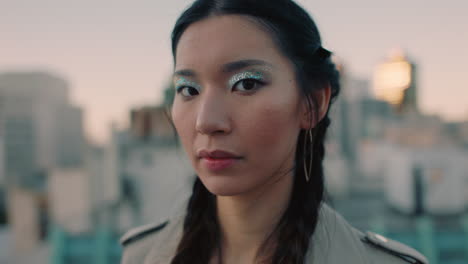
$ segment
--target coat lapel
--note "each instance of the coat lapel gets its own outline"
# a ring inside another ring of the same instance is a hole
[[[153,245],[149,253],[145,259],[144,264],[169,264],[174,256],[183,231],[183,225],[185,214],[181,213],[170,219],[168,226],[163,230],[158,239]]]

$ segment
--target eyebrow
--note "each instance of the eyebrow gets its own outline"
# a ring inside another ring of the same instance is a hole
[[[247,67],[254,66],[266,66],[272,68],[273,68],[273,65],[265,61],[261,60],[251,59],[247,59],[249,60],[241,60],[233,62],[228,63],[222,66],[222,71],[226,73],[234,72]]]
[[[264,66],[272,68],[275,68],[272,64],[262,60],[252,59],[248,59],[244,60],[241,60],[228,63],[223,65],[221,68],[223,73],[228,73],[240,70],[247,67],[254,66]],[[196,74],[193,70],[189,69],[184,69],[176,71],[175,71],[173,75],[176,76],[194,77]]]
[[[186,69],[182,69],[184,70],[179,70],[173,73],[175,74],[172,75],[176,76],[179,76],[192,77],[196,75],[194,71],[192,70]]]

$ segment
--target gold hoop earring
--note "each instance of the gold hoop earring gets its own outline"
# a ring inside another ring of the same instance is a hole
[[[312,130],[310,129],[308,129],[305,133],[304,147],[303,154],[303,160],[304,170],[306,181],[307,183],[310,179],[310,176],[312,168],[313,154],[313,141]],[[311,156],[309,160],[309,166],[307,169],[306,161],[306,157],[307,157],[306,153],[306,149],[309,142],[311,143],[310,144],[310,150]],[[307,137],[309,137],[309,141],[308,143],[307,141]]]

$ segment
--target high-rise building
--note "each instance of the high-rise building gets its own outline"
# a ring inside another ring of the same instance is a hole
[[[46,233],[48,224],[47,216],[50,203],[47,197],[47,181],[51,173],[59,168],[82,167],[84,141],[81,110],[71,105],[69,101],[69,90],[68,83],[60,77],[51,74],[38,72],[11,72],[0,74],[0,136],[3,142],[4,167],[6,192],[8,207],[7,218],[12,231],[12,238],[15,250],[32,250],[40,244]]]
[[[31,107],[31,100],[16,98],[14,101],[6,100],[7,104],[0,110],[2,113],[2,133],[4,136],[4,147],[3,147],[5,167],[5,180],[7,185],[12,184],[17,185],[21,185],[30,187],[35,174],[39,171],[37,157],[37,139],[34,135],[37,131],[35,124]]]
[[[48,73],[34,72],[12,72],[0,74],[0,134],[3,138],[4,146],[4,159],[6,179],[11,184],[32,186],[36,184],[37,176],[54,167],[68,166],[72,163],[79,163],[82,155],[83,135],[81,110],[71,105],[69,101],[69,90],[68,83],[63,79]]]
[[[389,102],[391,104],[399,111],[406,111],[408,110],[413,111],[417,110],[417,94],[416,65],[408,59],[408,58],[402,51],[394,50],[387,59],[378,65],[374,73],[373,86],[373,90],[376,98],[380,100]]]

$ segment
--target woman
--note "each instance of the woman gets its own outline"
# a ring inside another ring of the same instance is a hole
[[[184,12],[176,23],[172,37],[172,47],[174,59],[174,84],[176,92],[172,108],[172,119],[182,144],[198,176],[187,209],[164,223],[146,226],[129,232],[122,240],[124,247],[123,263],[349,263],[426,263],[424,257],[412,249],[372,233],[363,234],[351,227],[329,207],[322,205],[324,184],[322,161],[325,153],[324,142],[326,131],[330,123],[328,112],[339,91],[338,74],[327,50],[321,47],[320,35],[313,21],[301,7],[289,0],[262,1],[256,0],[198,0]]]

